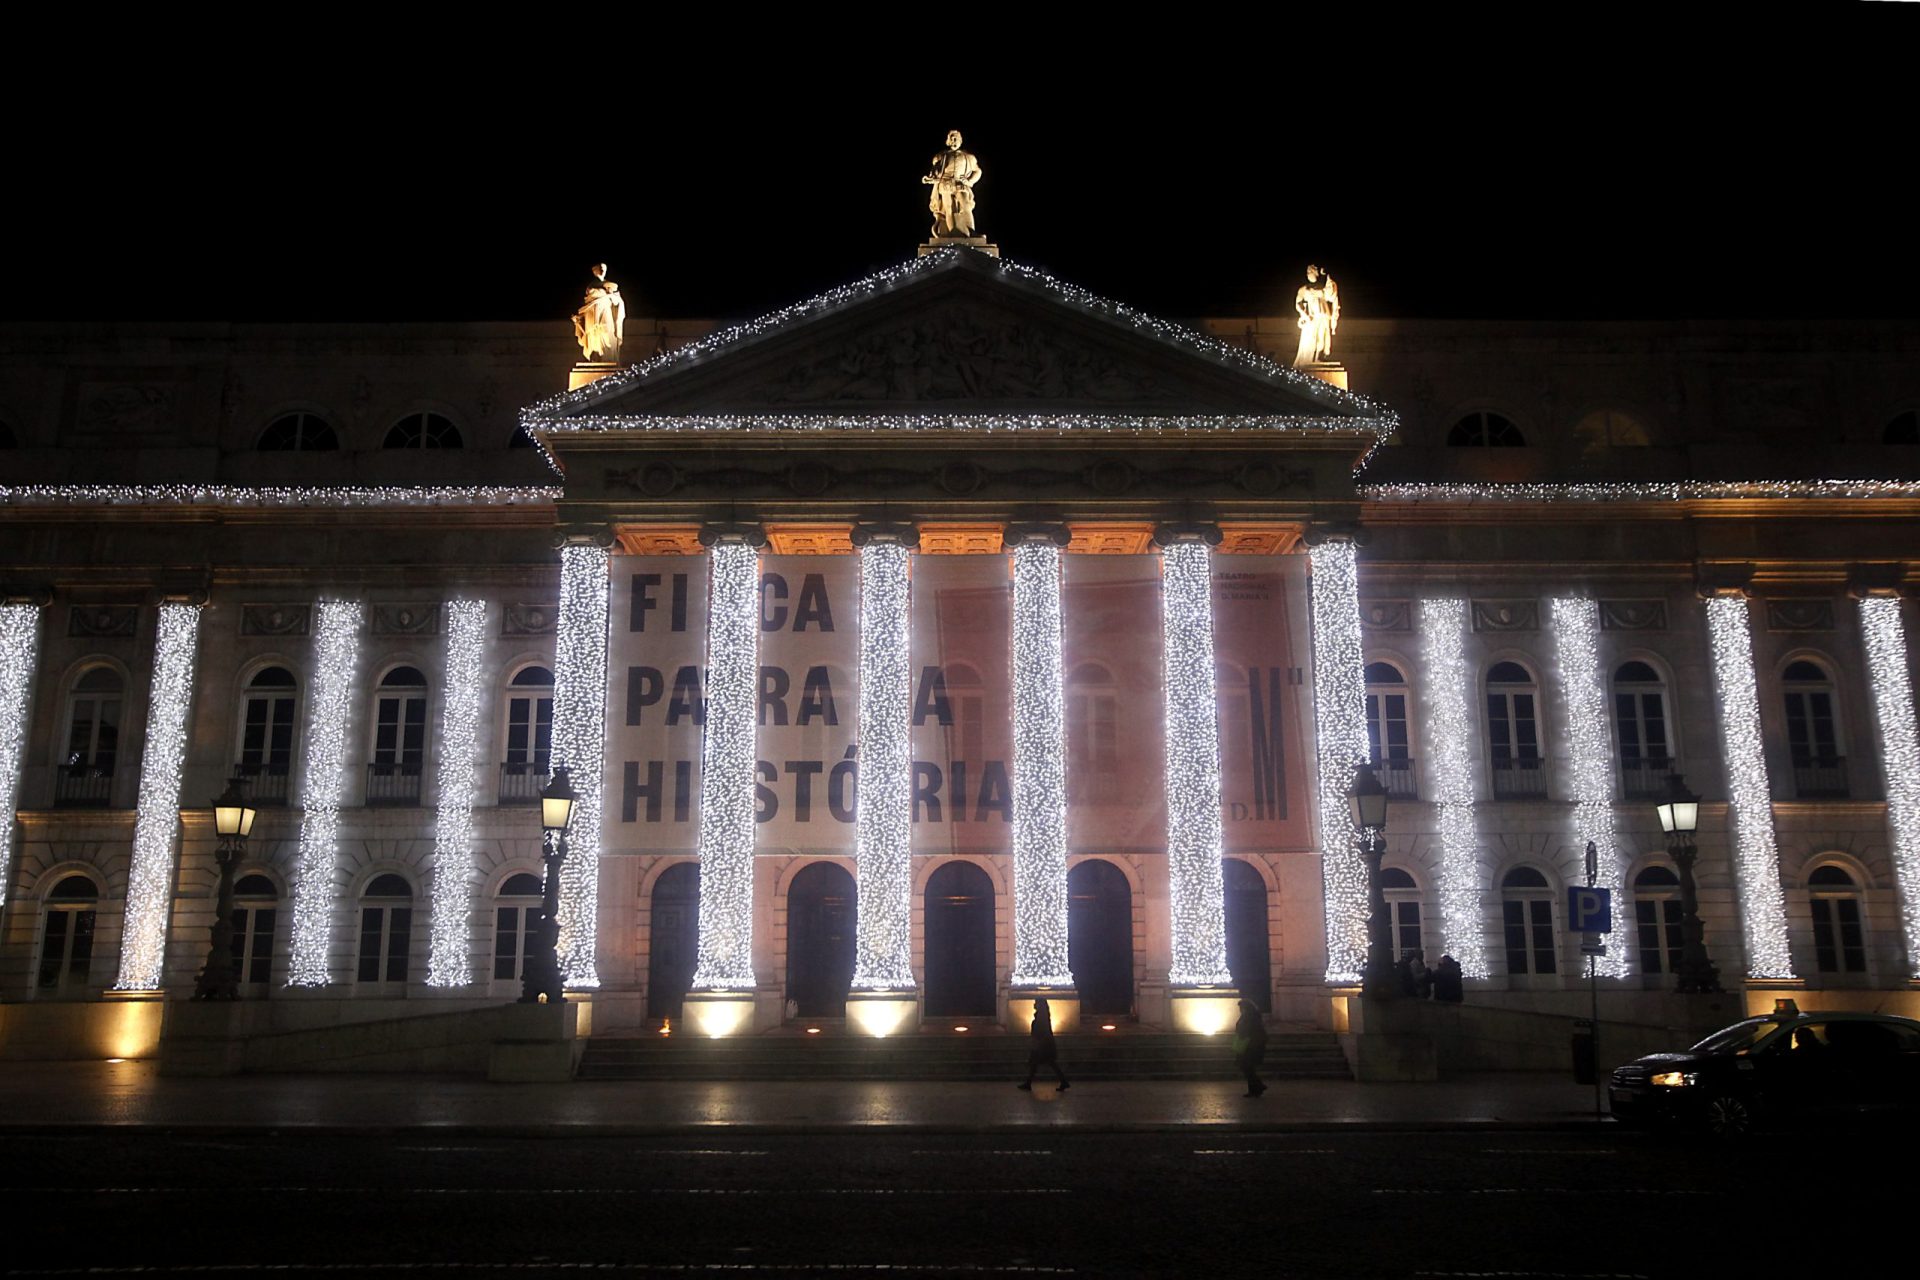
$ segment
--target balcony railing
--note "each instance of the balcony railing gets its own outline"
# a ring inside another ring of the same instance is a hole
[[[510,761],[500,764],[498,804],[504,806],[538,805],[541,791],[550,772],[548,763],[531,761],[519,762]]]
[[[1545,761],[1539,758],[1494,759],[1492,764],[1493,795],[1496,800],[1542,799],[1547,795]]]
[[[233,777],[242,779],[247,783],[246,795],[249,803],[255,806],[283,806],[288,803],[290,766],[286,762],[240,763],[233,765]]]
[[[1414,759],[1408,758],[1391,758],[1372,761],[1371,766],[1385,788],[1390,799],[1405,800],[1418,800],[1417,778]]]
[[[104,764],[66,764],[58,767],[55,786],[55,806],[65,808],[110,808],[112,781],[112,766]]]
[[[1673,761],[1664,757],[1621,758],[1619,765],[1623,798],[1630,799],[1663,798],[1669,795]]]
[[[1801,799],[1846,798],[1850,795],[1844,757],[1830,756],[1826,757],[1796,757],[1793,761],[1793,772],[1796,796]]]
[[[423,765],[419,763],[369,763],[365,804],[371,807],[395,807],[414,806],[420,803]]]

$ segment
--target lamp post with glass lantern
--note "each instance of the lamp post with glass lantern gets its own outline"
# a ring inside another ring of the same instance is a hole
[[[1388,911],[1381,879],[1381,864],[1385,850],[1384,832],[1387,809],[1387,790],[1369,764],[1357,765],[1348,795],[1352,824],[1362,834],[1362,850],[1368,881],[1367,955],[1362,977],[1362,991],[1366,997],[1389,998],[1396,992]]]
[[[209,955],[196,983],[194,1000],[233,1000],[238,998],[238,981],[233,952],[233,895],[235,870],[245,856],[246,844],[257,812],[245,802],[243,779],[230,779],[224,793],[212,802],[215,831],[219,841],[216,852],[219,877]]]
[[[566,837],[577,795],[570,786],[567,767],[556,767],[548,784],[540,793],[544,847],[543,851],[544,877],[542,905],[535,943],[523,962],[523,987],[520,1003],[557,1002],[563,997],[563,986],[557,952],[559,936],[558,913],[562,866],[568,851]]]
[[[1669,774],[1669,797],[1655,808],[1667,839],[1669,853],[1679,870],[1682,914],[1682,949],[1677,974],[1677,991],[1683,993],[1718,993],[1722,991],[1716,968],[1711,962],[1704,947],[1704,929],[1697,913],[1697,893],[1694,868],[1697,857],[1694,835],[1697,828],[1699,797],[1688,789],[1682,775]]]

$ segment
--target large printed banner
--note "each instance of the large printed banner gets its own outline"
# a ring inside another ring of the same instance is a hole
[[[857,772],[859,613],[857,556],[762,556],[757,812],[760,851],[853,854]],[[1009,561],[1004,556],[924,555],[913,564],[913,659],[914,851],[927,854],[1008,852],[1011,846],[1012,782]],[[1160,561],[1157,556],[1064,555],[1063,618],[1069,841],[1075,852],[1159,852],[1166,848]],[[605,848],[617,852],[693,852],[696,844],[706,638],[707,561],[698,556],[613,557]],[[1215,622],[1226,846],[1237,851],[1309,848],[1305,568],[1304,557],[1215,557]]]

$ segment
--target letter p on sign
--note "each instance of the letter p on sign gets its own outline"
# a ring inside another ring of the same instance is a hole
[[[1611,931],[1610,889],[1601,887],[1568,887],[1568,907],[1569,927],[1575,932],[1606,933]]]

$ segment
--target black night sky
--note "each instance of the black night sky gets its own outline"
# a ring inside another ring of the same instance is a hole
[[[86,63],[26,70],[13,84],[11,249],[0,269],[0,319],[307,321],[559,320],[576,305],[586,263],[604,257],[641,315],[732,318],[769,309],[908,257],[928,229],[919,174],[950,126],[981,159],[980,226],[1010,257],[1167,316],[1282,313],[1308,260],[1333,270],[1349,316],[1648,319],[1756,316],[1908,317],[1920,312],[1913,137],[1920,4],[1716,6],[1710,14],[1626,5],[1451,9],[1418,25],[1389,9],[1295,30],[1291,10],[1190,32],[1116,28],[1027,44],[1005,37],[1012,15],[890,46],[881,64],[827,44],[833,12],[818,9],[789,48],[767,27],[746,53],[660,25],[664,14],[553,42],[496,25],[351,37],[286,28],[197,61],[179,32],[123,33]]]

